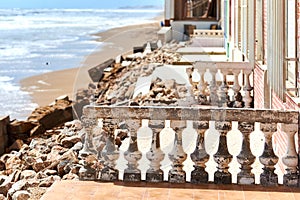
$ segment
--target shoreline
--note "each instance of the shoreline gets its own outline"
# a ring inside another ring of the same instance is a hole
[[[156,33],[160,27],[161,16],[159,16],[154,19],[156,21],[144,24],[131,25],[122,27],[113,28],[93,35],[97,36],[96,41],[98,41],[100,46],[99,46],[90,54],[85,56],[85,57],[81,62],[80,66],[73,68],[50,72],[30,77],[20,80],[20,86],[22,91],[28,92],[31,98],[32,102],[38,104],[38,106],[46,106],[50,104],[58,97],[66,94],[70,99],[75,100],[75,95],[77,90],[87,88],[89,83],[92,82],[88,74],[88,69],[89,69],[111,58],[115,58],[119,55],[122,55],[132,51],[134,46],[140,46],[149,41],[156,41],[157,37]]]

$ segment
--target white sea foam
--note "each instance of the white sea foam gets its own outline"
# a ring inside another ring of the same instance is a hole
[[[24,118],[36,105],[31,103],[30,97],[28,93],[22,91],[18,82],[23,78],[51,71],[64,69],[78,67],[87,54],[104,44],[95,42],[96,36],[92,36],[91,34],[112,28],[141,23],[151,22],[151,18],[156,16],[162,11],[156,10],[134,10],[116,9],[114,10],[96,9],[0,9],[0,108],[0,115],[11,115],[17,118]]]

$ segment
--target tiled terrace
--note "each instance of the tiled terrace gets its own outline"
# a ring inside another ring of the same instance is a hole
[[[156,183],[136,182],[138,183],[122,182],[107,183],[90,181],[61,181],[59,182],[55,182],[51,188],[45,193],[41,200],[103,200],[101,199],[109,200],[113,199],[124,200],[122,199],[130,200],[132,199],[137,200],[141,199],[146,200],[174,200],[178,199],[185,200],[245,200],[296,200],[300,199],[300,188],[291,188],[280,186],[273,188],[250,185],[246,186],[238,185],[227,185],[205,184],[198,185],[186,183],[184,184]]]

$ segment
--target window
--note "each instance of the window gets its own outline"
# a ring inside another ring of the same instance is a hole
[[[214,20],[218,18],[219,7],[219,0],[177,0],[175,4],[175,19],[180,20],[199,20],[214,19]]]

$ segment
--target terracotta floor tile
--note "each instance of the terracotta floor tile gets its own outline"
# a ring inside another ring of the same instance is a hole
[[[147,196],[147,200],[161,200],[159,199],[165,200],[169,199],[169,197],[170,189],[166,188],[148,188]]]
[[[175,188],[177,189],[171,189],[170,193],[169,194],[169,199],[172,200],[179,199],[184,200],[182,199],[187,200],[193,200],[194,198],[193,192],[191,190],[185,189],[179,189]]]
[[[266,188],[255,185],[251,186],[227,185],[220,185],[206,184],[202,185],[182,184],[171,184],[167,183],[151,184],[143,182],[137,183],[125,183],[121,182],[111,183],[105,183],[89,181],[60,181],[53,184],[42,197],[41,200],[103,200],[132,200],[192,200],[256,200],[296,200],[300,199],[300,189],[296,188],[292,189],[281,186],[274,188]]]
[[[244,196],[245,198],[243,199],[248,200],[271,200],[269,196],[268,192],[264,192],[248,191],[244,191]]]
[[[198,190],[194,191],[194,199],[197,200],[217,200],[219,196],[218,191],[210,190]]]

